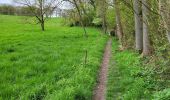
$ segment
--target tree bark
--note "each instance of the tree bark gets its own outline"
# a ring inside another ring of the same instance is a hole
[[[106,3],[107,1],[106,0],[102,0],[103,4],[102,2],[102,19],[103,23],[102,24],[104,25],[102,25],[104,33],[106,34],[107,32],[107,26],[106,17],[107,7]]]
[[[45,31],[44,22],[44,17],[43,10],[43,6],[44,0],[39,0],[40,8],[40,15],[41,19],[40,24],[41,22],[41,27],[42,31]]]
[[[106,12],[107,8],[107,4],[106,6],[107,2],[106,0],[97,0],[97,17],[101,18],[102,20],[102,28],[104,33],[106,34],[107,32],[107,25],[106,18],[106,14],[107,10]]]
[[[149,34],[148,21],[149,10],[148,9],[149,5],[148,4],[148,0],[142,0],[142,7],[143,21],[143,56],[147,56],[150,55],[151,51],[151,47],[149,38]]]
[[[170,15],[167,13],[168,11],[169,13],[170,9],[168,9],[168,5],[170,5],[170,1],[164,0],[159,0],[159,14],[161,15],[163,23],[166,29],[166,35],[169,42],[170,44]]]
[[[122,49],[123,45],[123,30],[121,20],[120,12],[118,0],[114,0],[115,6],[116,20],[116,32],[119,39],[120,46]]]
[[[169,9],[170,4],[170,0],[165,0],[168,2],[166,8],[167,6],[168,12],[167,14],[168,16],[167,20],[169,20],[165,22],[167,22],[167,29],[168,27],[167,32],[167,37],[170,44],[170,7]]]
[[[140,2],[138,1],[140,0],[134,0],[134,10],[135,24],[135,37],[136,45],[135,43],[136,47],[136,50],[141,51],[142,51],[143,47],[143,37],[142,28],[143,30],[142,23],[142,12],[141,14],[142,11],[141,6],[142,6]]]
[[[170,44],[170,30],[167,30],[167,37]]]
[[[41,22],[41,27],[42,31],[45,31],[44,21]]]

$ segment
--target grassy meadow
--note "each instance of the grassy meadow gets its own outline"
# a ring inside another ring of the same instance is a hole
[[[100,66],[105,45],[107,37],[101,36],[100,31],[94,28],[87,28],[88,33],[89,35],[88,39],[82,36],[83,32],[82,28],[78,27],[71,27],[63,26],[60,24],[62,20],[60,19],[51,19],[46,22],[46,31],[41,33],[39,25],[35,25],[27,23],[27,17],[9,16],[4,15],[0,15],[0,100],[50,100],[83,100],[85,99],[90,100],[92,96],[93,89],[96,83],[97,73]],[[87,65],[84,67],[85,50],[88,50],[87,61]]]

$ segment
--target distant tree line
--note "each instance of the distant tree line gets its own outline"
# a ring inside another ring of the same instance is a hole
[[[19,6],[5,5],[0,5],[0,14],[7,15],[12,15],[25,16],[33,16],[33,14],[29,9],[28,7],[24,6]]]

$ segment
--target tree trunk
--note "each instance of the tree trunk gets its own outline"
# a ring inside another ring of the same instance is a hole
[[[169,12],[170,10],[169,8],[168,10],[168,5],[170,5],[170,0],[168,3],[167,0],[159,0],[159,12],[162,18],[163,23],[166,29],[166,35],[169,42],[170,44],[170,15],[166,13]]]
[[[102,25],[104,33],[106,34],[107,32],[107,28],[106,15],[107,8],[105,7],[107,7],[106,2],[106,0],[102,0],[103,4],[102,2],[102,19],[103,23],[102,24],[104,25]]]
[[[120,12],[118,0],[114,0],[115,6],[116,20],[116,26],[117,30],[116,28],[117,35],[119,39],[120,46],[122,49],[123,45],[123,30],[121,20]]]
[[[45,31],[44,22],[43,20],[41,23],[41,27],[42,31]]]
[[[84,24],[83,21],[82,15],[77,3],[76,0],[73,0],[76,8],[77,9],[80,20],[81,25],[83,28],[84,32],[84,36],[87,37],[88,37],[88,35]]]
[[[136,50],[142,51],[143,47],[143,37],[142,28],[143,30],[142,23],[142,15],[141,11],[142,13],[141,4],[139,1],[140,0],[134,0],[134,10],[135,24],[135,34],[136,40],[135,38],[136,42]]]
[[[167,37],[170,44],[170,30],[167,30]]]
[[[170,44],[170,12],[169,14],[170,10],[170,7],[169,9],[170,4],[170,0],[166,0],[167,2],[167,7],[166,5],[167,9],[167,13],[168,11],[167,15],[168,17],[166,23],[167,21],[167,37]],[[164,1],[165,3],[165,0]]]
[[[148,16],[149,12],[148,7],[149,7],[148,2],[148,0],[142,0],[142,7],[143,21],[143,56],[147,56],[150,55],[151,51],[151,47],[149,38],[148,23]]]
[[[44,7],[43,6],[44,0],[40,0],[39,2],[40,6],[40,16],[41,20],[40,18],[41,28],[43,32],[45,30],[44,23],[44,18],[43,9]]]
[[[97,17],[101,18],[102,20],[102,28],[104,33],[106,34],[107,32],[107,27],[106,16],[107,4],[106,6],[107,2],[106,0],[98,0],[97,3]]]

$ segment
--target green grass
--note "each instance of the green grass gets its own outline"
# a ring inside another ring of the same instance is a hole
[[[94,28],[88,28],[87,30],[90,37],[87,39],[83,37],[83,30],[79,27],[65,27],[60,25],[62,19],[53,19],[49,20],[46,24],[46,31],[41,33],[39,25],[34,25],[25,23],[26,17],[10,16],[0,15],[0,77],[0,99],[5,100],[43,100],[41,99],[50,100],[90,100],[92,96],[93,89],[96,83],[96,79],[98,70],[101,62],[103,52],[107,38],[100,35],[100,31]],[[85,52],[85,50],[88,50],[88,54],[87,65],[83,67]]]
[[[118,48],[118,44],[114,39],[112,47],[113,51],[112,53],[113,55],[111,62],[110,63],[108,80],[107,99],[108,100],[140,100],[142,99],[147,100],[151,100],[151,95],[149,90],[148,89],[152,84],[150,80],[152,80],[152,78],[148,76],[151,75],[145,71],[143,67],[142,69],[142,65],[140,62],[140,56],[132,51],[128,50],[121,51],[117,50]]]

